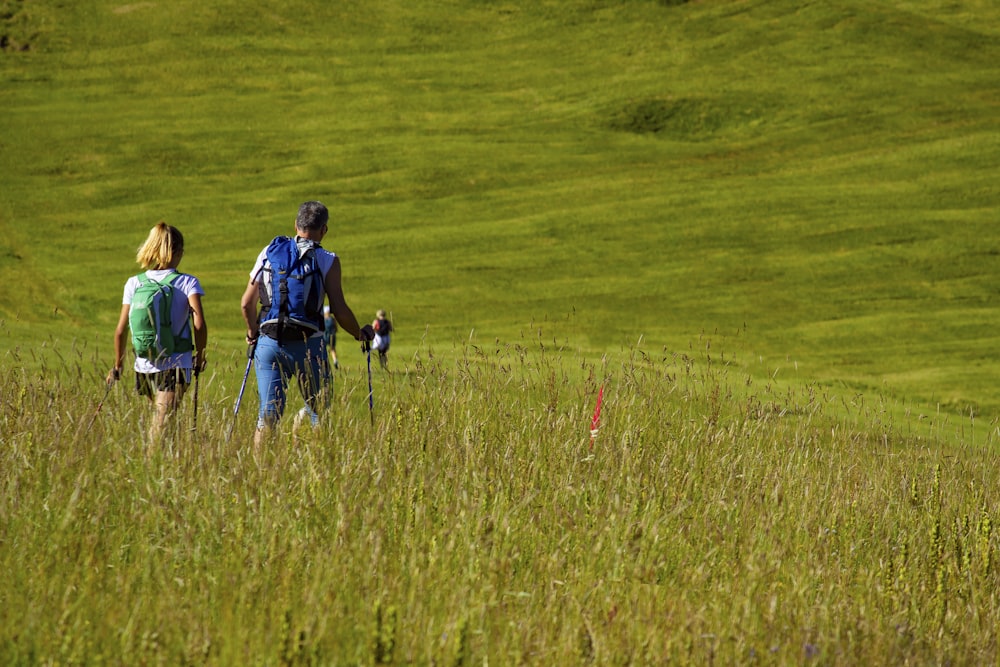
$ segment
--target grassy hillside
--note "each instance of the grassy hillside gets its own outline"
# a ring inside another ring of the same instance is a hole
[[[996,280],[1000,243],[995,221],[1000,158],[1000,7],[991,2],[653,0],[266,2],[0,0],[0,365],[6,377],[0,405],[0,664],[370,665],[375,664],[997,664],[1000,617],[997,522]],[[375,369],[372,412],[364,358],[344,340],[333,400],[316,430],[293,434],[287,419],[267,447],[250,445],[256,398],[249,388],[237,420],[232,411],[246,364],[237,304],[254,255],[275,234],[289,232],[298,203],[316,197],[330,205],[335,221],[326,245],[343,255],[346,296],[363,320],[385,307],[397,320],[391,374]],[[210,366],[160,449],[143,442],[149,413],[125,381],[104,391],[112,330],[136,248],[159,218],[180,226],[188,239],[184,269],[202,278],[211,337]],[[601,388],[604,408],[596,438],[588,434]]]
[[[185,269],[203,278],[213,349],[231,353],[241,345],[237,301],[254,254],[272,235],[288,231],[298,202],[316,197],[330,204],[336,221],[328,245],[343,255],[348,299],[364,319],[383,306],[398,319],[397,355],[408,359],[422,336],[445,346],[465,338],[513,340],[540,324],[569,348],[600,355],[642,341],[649,351],[684,349],[702,333],[739,339],[736,351],[755,373],[895,394],[900,400],[991,417],[1000,406],[994,387],[998,316],[994,305],[1000,246],[995,220],[998,191],[1000,10],[990,2],[657,2],[653,0],[545,2],[154,2],[6,0],[7,49],[0,54],[4,124],[0,150],[0,279],[19,288],[0,292],[4,347],[82,340],[106,347],[124,279],[135,270],[132,254],[150,226],[162,217],[189,237]]]

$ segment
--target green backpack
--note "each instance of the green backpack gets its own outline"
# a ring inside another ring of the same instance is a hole
[[[129,319],[133,347],[137,356],[154,361],[178,352],[191,351],[193,347],[187,326],[178,337],[173,334],[171,318],[171,307],[175,290],[171,283],[181,274],[175,272],[170,274],[161,282],[154,280],[144,272],[135,277],[140,281],[130,304]]]

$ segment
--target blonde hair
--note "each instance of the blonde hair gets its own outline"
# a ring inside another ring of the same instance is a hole
[[[146,240],[137,252],[136,261],[143,269],[150,270],[170,268],[184,248],[184,240],[180,231],[160,220],[151,230]]]

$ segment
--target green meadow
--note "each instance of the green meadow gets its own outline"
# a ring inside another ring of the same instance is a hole
[[[611,0],[209,1],[0,0],[0,367],[9,379],[0,393],[0,661],[9,664],[805,664],[997,663],[996,454],[1000,247],[1000,6],[991,1]],[[291,233],[297,205],[313,198],[327,203],[333,218],[325,246],[342,256],[346,298],[363,324],[384,307],[396,323],[389,373],[373,368],[374,411],[369,413],[367,359],[343,336],[331,407],[317,431],[294,439],[287,424],[266,451],[247,446],[257,405],[252,376],[238,420],[231,415],[246,365],[239,300],[255,255],[274,235]],[[104,392],[123,285],[149,228],[162,218],[187,237],[183,270],[201,278],[211,342],[196,405],[187,397],[168,447],[151,452],[141,440],[147,412],[126,381]],[[600,434],[590,442],[590,423],[600,387],[606,390]]]
[[[276,233],[288,233],[298,203],[315,197],[330,205],[336,222],[328,245],[343,256],[347,297],[364,319],[383,306],[399,319],[398,357],[409,357],[421,336],[438,345],[465,338],[510,340],[547,322],[559,343],[590,356],[638,343],[653,351],[683,349],[703,334],[738,339],[743,361],[759,373],[893,395],[900,401],[990,418],[997,412],[995,278],[1000,258],[996,211],[1000,119],[997,91],[998,10],[991,2],[597,2],[289,2],[278,8],[256,2],[8,2],[4,13],[9,45],[2,58],[4,118],[0,171],[3,279],[22,287],[0,295],[6,346],[78,340],[106,346],[124,279],[135,270],[134,250],[159,218],[179,226],[189,239],[184,269],[203,279],[214,353],[240,347],[238,299],[255,253]]]

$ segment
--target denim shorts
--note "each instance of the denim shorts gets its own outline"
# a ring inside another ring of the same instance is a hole
[[[285,409],[289,379],[295,375],[311,421],[315,425],[318,421],[319,400],[323,389],[328,385],[329,377],[324,341],[322,335],[287,342],[279,341],[265,335],[260,335],[254,355],[255,374],[257,378],[260,403],[257,427],[274,424],[280,419]]]

